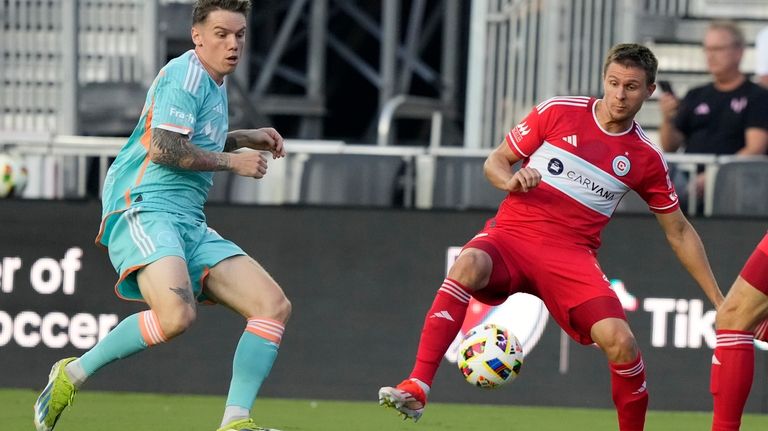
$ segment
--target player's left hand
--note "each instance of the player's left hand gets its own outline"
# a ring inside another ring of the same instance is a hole
[[[267,151],[271,153],[274,159],[285,157],[286,153],[284,141],[282,137],[274,128],[266,127],[267,128],[251,129],[246,131],[249,147],[256,150]]]

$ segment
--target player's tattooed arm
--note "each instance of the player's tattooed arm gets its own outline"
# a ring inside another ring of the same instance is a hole
[[[231,169],[230,154],[205,151],[192,144],[185,135],[153,127],[150,148],[150,158],[155,163],[171,167],[197,171],[222,171]]]

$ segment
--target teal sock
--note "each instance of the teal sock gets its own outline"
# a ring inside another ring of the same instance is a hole
[[[107,334],[107,336],[99,342],[90,350],[81,356],[78,361],[86,375],[90,376],[103,367],[116,360],[125,358],[144,350],[148,347],[142,335],[139,323],[139,318],[142,313],[136,313],[126,318]]]
[[[255,400],[261,385],[269,373],[276,358],[278,350],[278,344],[246,331],[242,336],[238,344],[233,361],[233,374],[226,404],[228,406],[239,406],[250,410]]]

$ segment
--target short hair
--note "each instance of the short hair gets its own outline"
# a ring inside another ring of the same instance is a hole
[[[624,43],[613,46],[609,51],[605,60],[603,71],[604,76],[610,64],[616,63],[626,67],[635,67],[643,69],[646,74],[646,84],[650,85],[655,82],[658,65],[658,61],[650,49],[642,45],[634,43]]]
[[[734,45],[739,48],[744,48],[746,44],[745,39],[743,32],[737,23],[731,20],[715,20],[710,23],[708,27],[707,31],[716,30],[722,30],[727,32],[731,34],[733,41]]]
[[[204,22],[210,13],[217,10],[223,10],[240,13],[247,17],[251,7],[250,0],[197,0],[193,6],[192,19],[192,23],[193,25]]]

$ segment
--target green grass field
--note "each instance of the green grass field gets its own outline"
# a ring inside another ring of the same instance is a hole
[[[489,406],[435,403],[430,405],[420,423],[403,422],[392,411],[381,408],[374,402],[355,402],[272,399],[257,400],[254,415],[262,426],[276,427],[284,431],[354,431],[399,430],[432,431],[459,430],[616,431],[614,410],[528,407]],[[64,414],[55,431],[103,431],[110,430],[151,431],[162,430],[185,431],[214,431],[218,426],[224,398],[208,396],[156,395],[128,393],[85,392],[78,394],[74,406]],[[37,394],[30,390],[0,389],[0,429],[4,431],[19,431],[32,430],[32,406]],[[664,431],[709,430],[709,413],[651,411],[648,416],[646,429]],[[768,430],[768,415],[746,415],[743,422],[742,431]]]

